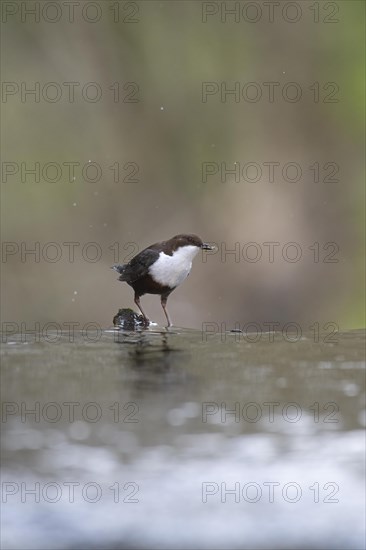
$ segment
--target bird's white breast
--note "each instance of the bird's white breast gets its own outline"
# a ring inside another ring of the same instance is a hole
[[[193,259],[200,250],[197,246],[190,245],[188,246],[180,247],[170,256],[161,251],[158,259],[149,269],[149,273],[153,278],[157,282],[164,286],[175,287],[182,283],[188,275],[191,269]]]

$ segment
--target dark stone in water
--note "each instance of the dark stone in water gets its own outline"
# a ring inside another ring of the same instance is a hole
[[[118,313],[114,316],[113,320],[113,324],[118,327],[127,330],[134,330],[137,328],[149,326],[149,322],[147,323],[142,315],[137,313],[133,310],[129,308],[118,309]]]

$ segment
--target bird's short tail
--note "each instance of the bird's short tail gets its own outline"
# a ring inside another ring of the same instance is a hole
[[[120,274],[119,280],[122,281],[124,281],[124,273],[126,265],[126,264],[118,264],[111,266],[111,270],[112,269],[116,271]]]

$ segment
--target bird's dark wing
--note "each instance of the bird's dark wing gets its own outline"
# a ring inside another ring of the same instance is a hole
[[[123,280],[128,283],[132,283],[145,276],[148,274],[149,267],[158,259],[159,255],[159,251],[149,248],[147,248],[135,256],[125,267],[123,274]]]

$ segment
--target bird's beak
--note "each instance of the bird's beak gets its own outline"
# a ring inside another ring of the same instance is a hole
[[[204,243],[201,245],[201,249],[204,250],[215,250],[215,246],[208,243]]]

